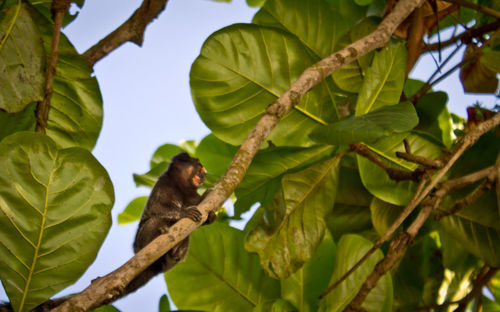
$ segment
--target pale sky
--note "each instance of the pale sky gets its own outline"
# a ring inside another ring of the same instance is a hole
[[[184,139],[200,140],[209,132],[198,116],[192,103],[189,86],[189,72],[191,64],[199,53],[202,43],[213,32],[229,24],[250,22],[256,10],[247,6],[244,0],[235,0],[231,3],[221,3],[208,0],[170,0],[164,12],[147,28],[143,48],[129,42],[95,65],[94,71],[99,83],[104,103],[104,121],[101,133],[93,154],[107,170],[113,182],[116,198],[112,213],[113,225],[95,261],[77,283],[64,290],[59,296],[79,292],[89,285],[92,279],[107,274],[124,263],[133,255],[131,247],[138,223],[118,227],[116,220],[117,216],[131,200],[138,196],[148,195],[149,189],[136,187],[132,179],[132,173],[143,173],[149,170],[149,161],[156,148],[165,143],[177,143]],[[143,1],[137,0],[87,0],[78,17],[64,31],[79,52],[83,52],[126,20]],[[166,292],[166,286],[161,274],[140,290],[113,304],[122,311],[157,311],[160,296]],[[451,105],[450,110],[465,117],[465,108],[480,99],[486,107],[492,107],[496,101],[493,96],[464,96],[455,74],[434,89],[448,90]],[[421,72],[411,74],[424,80],[436,69],[432,59],[427,58]],[[8,299],[0,286],[0,300]]]

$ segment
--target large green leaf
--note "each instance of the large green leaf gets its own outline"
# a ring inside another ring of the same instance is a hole
[[[363,83],[366,72],[370,65],[375,52],[371,52],[363,56],[348,64],[344,65],[333,73],[332,76],[335,82],[341,89],[349,92],[358,93]],[[352,27],[350,31],[341,38],[337,45],[337,50],[344,48],[353,42],[354,42],[374,31],[380,22],[380,18],[373,16],[364,19],[359,23]]]
[[[61,34],[58,52],[59,56],[53,86],[53,92],[49,114],[48,125],[46,132],[59,146],[64,148],[75,146],[82,147],[90,150],[94,147],[101,129],[103,116],[101,95],[96,78],[92,76],[92,71],[64,34]],[[50,54],[53,30],[52,22],[32,8],[30,11],[42,35],[43,45],[46,55]]]
[[[27,9],[27,5],[19,3],[18,5],[14,5],[0,12],[0,109],[10,113],[16,113],[22,111],[29,103],[43,99],[44,70],[45,62],[45,52],[41,44],[41,36],[31,15]]]
[[[31,131],[35,130],[35,124],[36,122],[35,117],[36,103],[32,103],[26,107],[23,111],[16,113],[7,113],[0,110],[0,141],[5,137],[16,132],[23,131]]]
[[[354,297],[362,285],[365,280],[372,271],[376,263],[383,258],[382,252],[377,250],[354,272],[349,277],[326,296],[323,299],[320,303],[320,311],[342,311],[346,306]],[[358,235],[350,234],[342,236],[337,246],[337,256],[334,271],[330,281],[331,284],[336,281],[348,270],[372,247],[372,243]],[[391,275],[387,272],[378,282],[368,295],[361,306],[368,311],[392,311],[393,297],[393,291]]]
[[[289,0],[285,1],[273,0],[267,0],[264,6],[256,14],[252,22],[261,25],[276,27],[287,31],[297,36],[304,45],[313,52],[315,56],[319,59],[323,58],[333,53],[336,48],[336,44],[341,36],[345,33],[360,19],[364,16],[366,10],[355,5],[352,0],[336,0],[330,4],[323,0],[311,0],[307,1],[299,0]]]
[[[409,131],[418,124],[418,118],[415,110],[413,106],[410,102],[404,102],[396,105],[384,106],[360,116],[352,117],[333,123],[327,126],[319,126],[310,134],[311,138],[318,142],[334,145],[341,145],[362,142],[368,143],[376,140],[383,136],[387,136],[393,133]]]
[[[406,137],[410,145],[413,154],[433,159],[439,156],[442,151],[442,146],[431,138],[421,133],[399,133],[381,139],[374,143],[370,144],[369,148],[379,157],[388,164],[395,168],[405,170],[414,170],[418,167],[416,164],[405,161],[396,156],[396,151],[405,151],[403,141]],[[405,206],[416,190],[416,184],[409,181],[403,181],[397,182],[391,180],[384,170],[369,160],[358,155],[357,157],[361,180],[368,191],[373,195],[388,203],[395,205]]]
[[[374,197],[370,205],[371,216],[372,223],[377,232],[380,237],[384,235],[397,218],[402,211],[403,211],[403,207],[393,205],[383,201],[376,197]]]
[[[15,311],[28,311],[78,279],[95,258],[98,250],[107,233],[111,223],[110,211],[114,200],[113,188],[107,172],[87,150],[80,148],[58,149],[55,143],[47,136],[29,132],[18,132],[4,139],[0,144],[0,224],[0,277]]]
[[[191,91],[196,108],[201,118],[217,137],[230,144],[239,145],[248,135],[267,107],[289,88],[290,84],[297,79],[303,70],[314,63],[314,59],[296,37],[286,32],[277,29],[254,25],[237,24],[222,29],[211,35],[204,44],[198,57],[192,65],[190,76]],[[327,81],[318,86],[301,98],[300,104],[290,111],[273,130],[268,139],[277,146],[309,146],[315,143],[307,136],[315,125],[327,123],[336,119],[335,106],[331,101]]]
[[[118,216],[117,220],[118,224],[122,225],[137,221],[140,219],[143,209],[145,206],[148,197],[146,196],[141,196],[132,200]]]
[[[500,230],[494,228],[457,215],[454,215],[443,218],[440,222],[446,232],[460,242],[463,247],[469,252],[481,259],[487,264],[492,267],[496,267],[500,266]]]
[[[247,172],[246,176],[235,191],[237,201],[235,204],[235,216],[238,217],[255,203],[260,202],[264,207],[273,200],[275,193],[278,189],[281,177],[286,173],[294,172],[302,169],[314,163],[330,156],[335,149],[330,146],[319,145],[309,148],[269,148],[258,152]]]
[[[327,231],[322,242],[318,247],[312,258],[299,270],[286,279],[281,281],[281,296],[296,306],[294,311],[307,312],[314,312],[318,310],[319,300],[319,295],[327,288],[330,277],[333,271],[333,267],[335,262],[336,246],[331,236]]]
[[[420,122],[416,129],[430,133],[435,138],[443,143],[448,148],[450,148],[453,142],[454,137],[453,133],[452,118],[446,106],[447,100],[447,94],[443,92],[434,92],[425,94],[418,102],[417,111]]]
[[[361,234],[366,237],[375,237],[376,235],[372,225],[369,206],[373,197],[364,187],[360,179],[358,170],[355,167],[355,158],[351,155],[347,155],[342,159],[339,175],[339,183],[335,200],[333,211],[328,215],[326,220],[328,229],[336,241],[343,235],[349,233],[354,233]],[[347,160],[352,163],[348,163]]]
[[[438,303],[439,294],[439,290],[444,277],[444,268],[442,264],[442,259],[441,252],[434,239],[429,236],[425,236],[418,240],[408,248],[398,266],[393,271],[394,294],[395,300],[395,311],[415,311],[418,306],[424,306]]]
[[[453,216],[445,218],[441,221],[444,230],[449,235],[455,238],[464,249],[481,259],[491,266],[500,266],[500,212],[498,208],[498,199],[494,189],[489,191],[472,204],[460,210]],[[491,132],[482,136],[472,147],[468,149],[450,170],[450,179],[460,177],[490,166],[495,163],[497,156],[500,151],[500,138]],[[450,193],[442,202],[439,213],[449,211],[456,201],[461,199],[472,191],[476,185]]]
[[[260,266],[257,255],[248,253],[243,247],[244,233],[219,222],[199,228],[192,235],[188,254],[186,259],[164,275],[172,301],[180,309],[187,309],[207,311],[250,311],[261,303],[272,299],[279,298],[280,292],[279,282],[268,277]]]
[[[245,243],[245,249],[259,254],[262,266],[271,276],[281,279],[286,278],[299,269],[306,262],[310,260],[320,242],[322,241],[326,226],[324,220],[326,216],[332,209],[338,182],[338,174],[339,156],[334,158],[318,163],[304,170],[286,175],[282,178],[280,188],[272,203],[266,207],[259,225],[248,234]]]
[[[406,63],[406,47],[402,42],[395,45],[388,45],[374,55],[371,66],[366,70],[366,77],[363,82],[357,102],[355,115],[360,116],[383,106],[396,104],[399,102],[404,84]]]

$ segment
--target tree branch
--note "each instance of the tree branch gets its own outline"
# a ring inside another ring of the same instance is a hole
[[[68,9],[71,1],[69,0],[54,0],[51,5],[51,9],[54,21],[51,49],[44,88],[44,99],[37,105],[36,114],[36,132],[44,133],[47,126],[48,117],[50,108],[50,104],[53,91],[53,81],[56,71],[56,67],[58,59],[58,50],[60,37],[60,33],[64,16]]]
[[[418,232],[430,215],[432,211],[438,207],[442,199],[450,190],[452,185],[456,186],[458,183],[452,180],[442,184],[431,196],[425,203],[416,218],[409,227],[407,231],[403,232],[394,239],[392,241],[388,252],[382,260],[378,262],[373,271],[368,277],[361,287],[357,294],[344,311],[357,311],[361,309],[361,305],[368,294],[376,285],[379,279],[390,270],[399,259],[403,256],[406,249],[418,233]],[[417,198],[415,205],[422,201],[436,185],[457,159],[485,133],[493,129],[500,124],[500,113],[497,114],[480,124],[465,135],[457,146],[453,149],[451,157],[445,166]],[[403,212],[409,209],[407,205]]]
[[[168,0],[144,0],[140,7],[133,13],[131,17],[115,30],[81,55],[92,69],[95,63],[126,42],[130,41],[135,43],[139,46],[141,46],[143,42],[144,34],[147,25],[153,21],[164,9]]]
[[[497,11],[493,9],[483,6],[464,0],[444,0],[444,1],[462,6],[467,7],[472,9],[483,13],[489,15],[498,19],[500,19],[500,12]]]
[[[391,179],[398,182],[406,180],[419,181],[421,176],[424,172],[419,170],[411,171],[402,170],[391,167],[371,151],[369,149],[367,146],[361,143],[356,143],[350,145],[351,150],[373,162],[385,171]]]
[[[159,236],[118,269],[111,273],[92,282],[90,286],[52,311],[83,311],[100,306],[103,302],[112,300],[114,296],[121,293],[127,284],[144,269],[190,234],[206,219],[209,212],[219,208],[242,180],[254,156],[265,139],[278,122],[293,106],[297,105],[303,95],[321,82],[339,68],[372,51],[385,45],[398,25],[417,7],[422,4],[424,0],[403,0],[398,2],[395,8],[381,23],[374,32],[338,51],[306,69],[284,94],[268,107],[263,115],[247,138],[240,147],[224,175],[213,187],[198,207],[203,216],[202,221],[198,224],[189,219],[182,219],[172,226],[167,233]]]
[[[460,34],[449,39],[443,42],[442,41],[439,47],[439,43],[435,43],[426,45],[424,49],[428,51],[434,51],[460,41],[466,43],[470,42],[471,38],[478,37],[484,35],[484,34],[497,29],[500,25],[500,19],[494,22],[477,28],[471,28],[466,30]]]

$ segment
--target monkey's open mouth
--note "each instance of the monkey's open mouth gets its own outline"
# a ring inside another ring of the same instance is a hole
[[[204,180],[204,178],[199,176],[200,175],[195,175],[192,179],[194,185],[198,187],[202,185]]]

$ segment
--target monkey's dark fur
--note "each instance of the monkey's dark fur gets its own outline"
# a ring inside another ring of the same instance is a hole
[[[206,171],[201,164],[198,159],[190,157],[187,153],[182,153],[173,157],[168,169],[161,175],[154,186],[143,210],[133,247],[136,253],[161,234],[165,233],[174,223],[183,218],[189,218],[196,222],[201,221],[201,214],[196,207],[201,200],[201,196],[197,193],[197,189],[203,182]],[[138,289],[159,273],[168,271],[186,256],[188,250],[189,240],[188,236],[156,261],[133,280],[125,289],[123,296]],[[216,218],[215,213],[211,211],[205,224],[211,224]]]

